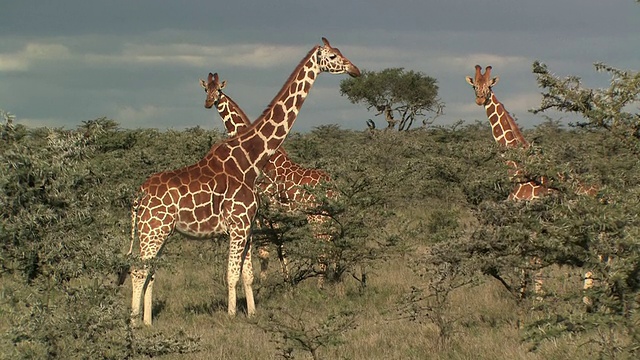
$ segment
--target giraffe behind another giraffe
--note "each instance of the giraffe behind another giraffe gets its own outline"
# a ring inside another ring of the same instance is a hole
[[[134,202],[131,221],[136,224],[139,240],[140,257],[143,261],[152,259],[160,253],[168,236],[176,231],[189,237],[210,238],[219,233],[228,233],[230,242],[227,268],[228,308],[229,315],[236,315],[236,287],[242,276],[248,316],[255,314],[255,303],[252,290],[253,274],[251,259],[251,229],[258,206],[258,199],[255,192],[256,182],[262,170],[283,142],[290,131],[305,100],[318,75],[323,72],[360,76],[360,70],[323,38],[323,45],[315,45],[296,67],[281,89],[258,119],[245,131],[213,145],[210,151],[197,163],[180,169],[158,173],[151,176],[141,185],[138,198]],[[139,315],[142,298],[144,298],[143,318],[145,325],[152,325],[152,291],[155,278],[155,273],[146,266],[132,269],[132,321],[136,321]],[[206,103],[206,108],[214,105]]]
[[[329,236],[321,231],[323,226],[331,220],[328,214],[319,214],[309,212],[319,205],[315,196],[305,189],[305,187],[315,188],[322,184],[328,184],[331,180],[330,175],[319,169],[306,168],[292,161],[281,146],[271,158],[263,170],[263,176],[258,183],[258,189],[269,199],[270,203],[289,213],[305,211],[308,223],[312,225],[315,237],[326,241],[330,240]],[[215,105],[226,129],[230,136],[246,130],[251,124],[249,118],[233,99],[228,96],[222,91],[226,85],[226,81],[220,81],[217,73],[209,73],[207,80],[199,80],[207,95],[205,105]],[[285,281],[290,282],[290,276],[282,243],[276,243],[277,251]],[[258,255],[261,261],[261,278],[264,279],[268,265],[269,253],[266,246],[259,246]],[[319,286],[323,285],[327,265],[321,261],[320,268]],[[329,198],[335,197],[335,193],[328,189],[324,195]],[[264,226],[274,228],[277,224],[263,223]]]

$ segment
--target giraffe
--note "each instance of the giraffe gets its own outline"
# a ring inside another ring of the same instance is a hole
[[[474,88],[476,97],[475,101],[477,105],[485,107],[495,141],[501,146],[508,148],[518,147],[527,148],[531,145],[524,137],[515,121],[505,109],[503,104],[499,102],[492,88],[499,82],[499,77],[491,78],[491,66],[486,67],[483,75],[481,65],[475,65],[475,78],[467,76],[466,81]],[[549,186],[549,180],[544,176],[537,180],[518,182],[515,187],[508,196],[508,200],[515,201],[532,201],[553,193],[557,191]],[[579,195],[594,196],[598,193],[599,189],[596,185],[586,185],[578,182],[574,188],[575,193]],[[522,178],[522,171],[518,169],[518,165],[513,160],[507,163],[510,168],[509,173],[512,179]],[[593,287],[593,275],[589,270],[584,276],[583,291]],[[543,282],[538,273],[534,278],[534,293],[541,295]],[[531,263],[540,263],[540,258],[533,258]],[[521,296],[526,290],[524,282],[521,288]],[[583,301],[588,304],[589,299],[585,297]],[[562,176],[558,176],[561,180],[565,180]]]
[[[331,181],[330,175],[319,169],[306,168],[292,161],[281,145],[263,169],[263,176],[258,182],[258,187],[271,203],[290,213],[299,210],[309,210],[318,205],[314,196],[305,190],[305,187],[315,187],[322,183],[326,184]],[[220,81],[217,73],[209,73],[206,81],[201,79],[200,83],[207,95],[206,103],[215,105],[226,129],[228,135],[232,136],[239,132],[243,131],[251,125],[249,118],[233,99],[222,91],[226,85],[226,81]],[[329,236],[318,231],[322,224],[328,222],[330,218],[322,214],[306,213],[307,220],[314,228],[316,238],[329,241]],[[257,253],[261,263],[261,271],[260,276],[264,280],[268,266],[269,254],[266,246],[260,246]],[[278,256],[285,280],[290,281],[287,263],[282,244],[276,244]],[[320,269],[319,286],[322,287],[326,270],[326,264],[320,260]],[[324,193],[328,198],[335,197],[334,191],[328,190]]]
[[[492,89],[499,81],[499,77],[491,78],[492,66],[487,66],[483,75],[481,66],[477,65],[475,79],[467,76],[466,81],[475,89],[476,97],[476,104],[485,107],[489,121],[491,125],[493,138],[499,145],[508,148],[530,148],[530,144],[524,137],[517,124],[501,102],[499,102]],[[523,200],[528,201],[541,198],[556,191],[550,187],[549,179],[544,176],[537,180],[519,182],[509,195],[509,200]],[[577,194],[582,195],[595,196],[600,189],[596,186],[577,182],[573,189]],[[511,169],[510,174],[512,178],[519,179],[524,175],[515,162],[509,160],[508,165]],[[564,177],[559,174],[560,180],[567,181]]]
[[[162,172],[152,175],[141,185],[139,194],[132,206],[132,245],[137,231],[139,240],[140,258],[144,261],[152,259],[160,253],[168,236],[176,231],[189,237],[210,238],[219,233],[229,233],[229,251],[227,269],[228,301],[228,315],[236,315],[236,287],[241,275],[247,304],[247,316],[255,315],[255,305],[252,288],[253,274],[251,259],[251,230],[258,206],[258,199],[254,190],[257,178],[273,153],[278,149],[293,126],[299,111],[318,75],[323,72],[359,76],[361,71],[336,48],[332,47],[327,39],[322,38],[323,45],[315,45],[296,67],[281,89],[261,115],[247,130],[213,145],[209,152],[197,163],[180,169]],[[155,274],[148,266],[142,267],[136,266],[131,270],[132,284],[132,321],[136,322],[139,315],[141,302],[144,296],[143,319],[145,325],[152,325],[152,292]],[[214,103],[205,102],[205,107],[210,108]]]
[[[494,139],[500,146],[507,148],[529,148],[530,144],[524,137],[512,116],[506,110],[503,104],[499,102],[492,89],[497,83],[500,77],[491,78],[491,66],[487,66],[483,75],[481,65],[476,65],[475,79],[467,76],[466,81],[474,88],[476,96],[475,101],[477,105],[484,106],[491,126]],[[548,185],[548,180],[544,177],[537,181],[532,180],[519,182],[509,195],[509,200],[519,201],[520,200],[528,201],[540,198],[549,194],[553,191]],[[523,175],[514,161],[508,161],[507,164],[510,168],[509,174],[513,178],[519,178]]]
[[[475,90],[475,101],[477,105],[484,106],[492,129],[493,139],[503,148],[529,148],[530,144],[524,137],[516,122],[496,96],[492,88],[499,82],[499,77],[491,78],[491,66],[486,67],[483,75],[481,65],[475,65],[475,78],[467,76],[466,80]],[[549,187],[547,179],[543,177],[539,180],[521,181],[522,172],[514,161],[507,161],[510,177],[517,182],[508,197],[508,201],[531,201],[551,194],[554,190]],[[534,276],[534,293],[541,295],[543,282],[539,273]],[[526,284],[527,274],[523,269],[522,274],[522,282],[519,295],[524,296],[526,292]],[[530,261],[535,264],[540,262],[539,258],[534,257]]]

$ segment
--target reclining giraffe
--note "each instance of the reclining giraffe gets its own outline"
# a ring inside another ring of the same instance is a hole
[[[168,236],[176,231],[187,236],[211,239],[215,234],[228,233],[230,242],[227,274],[228,296],[228,315],[236,315],[236,287],[241,275],[247,303],[248,316],[255,315],[255,303],[252,290],[253,274],[251,259],[251,229],[258,207],[258,197],[255,190],[259,174],[283,142],[290,131],[305,100],[314,82],[320,73],[360,75],[359,69],[323,38],[323,45],[315,45],[296,67],[281,89],[262,114],[247,130],[213,145],[209,152],[198,163],[179,169],[153,174],[141,185],[139,194],[132,206],[132,248],[136,230],[139,236],[140,258],[144,261],[155,258],[161,251]],[[144,298],[143,324],[152,325],[152,292],[155,274],[148,266],[132,266],[132,321],[137,323],[142,298]],[[205,107],[211,107],[213,103],[206,102]]]
[[[323,225],[331,220],[327,215],[311,213],[308,211],[320,205],[314,195],[305,190],[305,187],[315,187],[323,183],[327,185],[331,180],[330,175],[319,169],[306,168],[292,161],[281,146],[271,158],[263,170],[264,177],[258,181],[258,187],[271,203],[287,212],[304,211],[308,221],[312,226],[317,239],[330,240],[328,235],[321,232]],[[229,136],[232,136],[247,129],[251,124],[248,117],[235,101],[223,92],[227,81],[220,81],[218,74],[209,73],[207,80],[199,80],[207,95],[206,104],[212,104],[216,107]],[[291,281],[286,258],[282,243],[277,243],[276,247],[285,281]],[[265,279],[269,258],[269,253],[266,245],[258,247],[258,256],[261,262],[261,278]],[[320,260],[320,268],[319,287],[323,286],[327,264]],[[328,198],[335,196],[334,192],[327,190],[325,194]]]

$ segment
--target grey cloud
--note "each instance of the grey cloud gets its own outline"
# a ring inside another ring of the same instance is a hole
[[[152,1],[148,0],[95,2],[67,0],[52,2],[24,0],[3,3],[0,27],[0,107],[34,123],[74,127],[82,121],[102,116],[112,117],[126,127],[219,127],[213,113],[203,108],[204,95],[197,82],[211,71],[216,71],[229,82],[227,91],[253,119],[260,114],[306,51],[325,36],[358,66],[372,70],[399,67],[420,71],[439,80],[440,96],[447,105],[441,123],[485,118],[482,108],[473,106],[473,93],[463,77],[472,73],[475,62],[493,66],[501,81],[495,92],[526,128],[539,123],[542,119],[527,113],[528,103],[536,103],[539,92],[530,66],[534,60],[544,61],[555,73],[580,75],[591,86],[608,86],[608,76],[593,72],[592,62],[603,61],[622,68],[637,68],[640,6],[632,1],[618,2],[595,0],[543,0],[532,2],[515,2],[511,0],[444,1],[422,0],[390,2],[379,0],[304,2],[289,0],[275,3],[260,1]],[[306,131],[319,124],[338,123],[345,128],[364,129],[364,120],[374,116],[362,106],[351,104],[339,94],[339,76],[324,75],[317,81],[293,131]],[[49,54],[25,53],[28,44],[62,45],[69,51],[52,47]],[[146,61],[134,61],[126,56],[146,56]],[[264,52],[255,50],[258,45],[263,46]]]

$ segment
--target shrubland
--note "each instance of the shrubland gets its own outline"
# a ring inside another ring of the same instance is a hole
[[[612,74],[612,89],[584,90],[575,79],[552,76],[542,63],[533,64],[546,100],[537,111],[552,109],[578,113],[584,121],[571,127],[550,119],[524,133],[534,146],[526,150],[501,150],[494,144],[487,121],[466,122],[401,131],[353,131],[325,125],[305,134],[291,133],[284,146],[295,162],[327,170],[334,180],[329,186],[340,196],[325,199],[318,188],[319,210],[330,214],[331,243],[315,239],[303,217],[279,213],[264,203],[262,214],[281,224],[276,234],[257,229],[255,241],[268,241],[275,236],[285,245],[293,280],[285,281],[274,256],[265,278],[256,286],[257,316],[249,319],[241,312],[235,319],[227,317],[225,275],[227,238],[192,241],[173,234],[158,264],[153,328],[132,328],[129,321],[130,283],[118,287],[116,276],[134,260],[126,256],[130,240],[130,203],[138,187],[149,174],[190,164],[201,158],[223,135],[217,131],[194,128],[180,130],[123,129],[113,120],[102,118],[86,121],[75,129],[26,128],[10,114],[2,113],[0,159],[4,170],[0,174],[0,353],[4,359],[35,358],[211,358],[418,359],[429,358],[526,359],[575,358],[636,358],[640,343],[638,308],[640,285],[640,185],[638,114],[628,109],[637,99],[637,74],[600,65],[596,68]],[[513,185],[508,178],[504,158],[518,160],[527,173],[548,176],[557,193],[534,203],[505,201]],[[539,273],[544,280],[544,294],[519,293],[524,273]],[[317,258],[322,255],[330,265],[324,289],[316,286]],[[597,196],[581,196],[574,191],[577,182],[598,185]],[[585,292],[582,287],[583,273],[591,271],[596,284]]]

